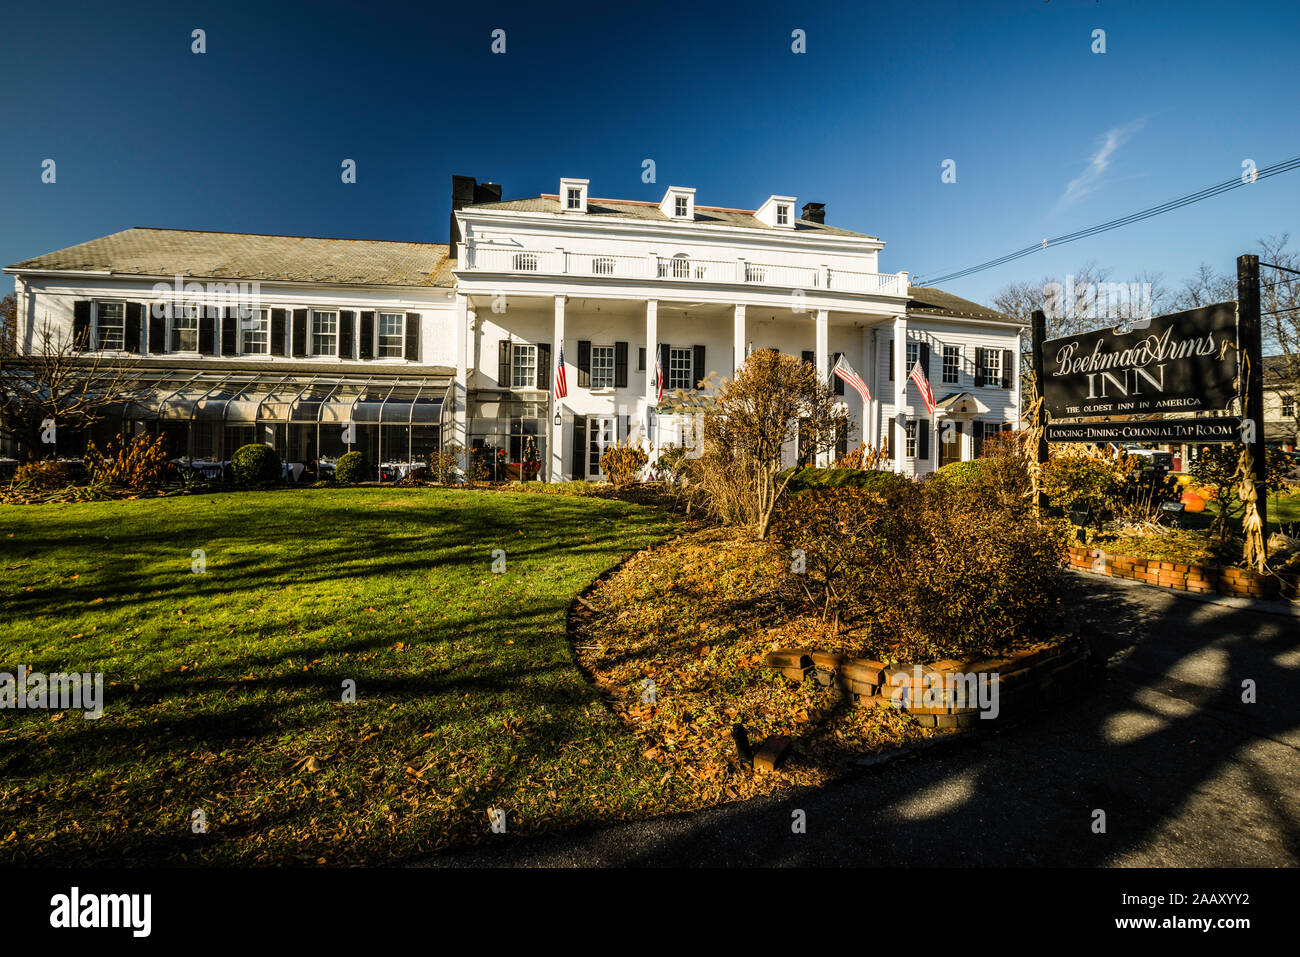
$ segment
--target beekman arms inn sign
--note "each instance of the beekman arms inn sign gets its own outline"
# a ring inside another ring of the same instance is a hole
[[[1033,312],[1033,365],[1042,401],[1038,409],[1039,461],[1047,461],[1047,442],[1240,443],[1250,445],[1258,484],[1263,484],[1263,430],[1257,426],[1262,406],[1262,374],[1259,293],[1259,259],[1253,255],[1238,258],[1238,299],[1103,330],[1045,340],[1045,314]],[[1235,402],[1239,415],[1229,416]],[[1211,412],[1218,415],[1186,415]]]

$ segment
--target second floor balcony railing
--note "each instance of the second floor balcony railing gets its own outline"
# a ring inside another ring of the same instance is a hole
[[[470,243],[458,247],[460,268],[473,272],[528,274],[543,276],[578,276],[630,280],[671,280],[768,286],[796,289],[826,289],[875,295],[902,296],[907,295],[908,281],[906,273],[886,274],[828,268],[754,262],[743,259],[706,259],[687,256],[631,255],[555,249],[528,249],[512,246]]]

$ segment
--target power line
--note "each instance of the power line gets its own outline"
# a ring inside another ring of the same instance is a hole
[[[1255,177],[1248,181],[1238,177],[1158,205],[1107,222],[1033,244],[986,262],[932,278],[917,278],[914,284],[931,286],[957,279],[1022,258],[1040,250],[1086,238],[1155,216],[1285,172],[1300,168],[1300,157],[1296,157],[1256,171]]]

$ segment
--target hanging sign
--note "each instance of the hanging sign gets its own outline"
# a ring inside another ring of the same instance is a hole
[[[1226,443],[1239,441],[1241,434],[1241,423],[1239,417],[1199,417],[1191,418],[1137,421],[1133,420],[1123,421],[1049,423],[1046,427],[1046,435],[1049,442],[1131,443]]]

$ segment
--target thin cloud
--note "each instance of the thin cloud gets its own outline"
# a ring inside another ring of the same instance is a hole
[[[1121,126],[1112,128],[1099,138],[1098,147],[1084,171],[1068,183],[1064,192],[1055,204],[1057,210],[1067,207],[1096,190],[1115,153],[1136,134],[1145,124],[1144,119]]]

